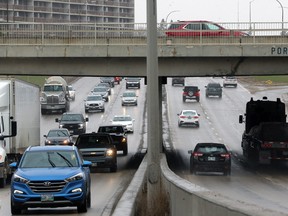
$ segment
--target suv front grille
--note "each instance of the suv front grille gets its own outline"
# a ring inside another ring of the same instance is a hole
[[[43,193],[47,192],[48,193],[55,192],[59,192],[66,186],[66,182],[62,180],[63,181],[32,181],[28,183],[28,185],[33,192],[38,193]]]

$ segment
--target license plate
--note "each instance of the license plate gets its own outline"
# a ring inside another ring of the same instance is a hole
[[[192,117],[190,116],[188,116],[188,119],[192,119]]]
[[[208,157],[208,161],[215,161],[216,160],[215,157]]]
[[[41,197],[41,202],[53,202],[54,200],[54,195],[52,194],[42,194]]]
[[[97,163],[92,163],[92,166],[95,167],[97,166]]]
[[[73,133],[73,130],[69,130],[70,133]]]

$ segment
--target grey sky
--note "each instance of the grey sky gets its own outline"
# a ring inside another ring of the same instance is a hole
[[[249,5],[251,5],[251,22],[282,22],[282,9],[279,3],[275,0],[204,0],[157,0],[157,21],[160,22],[163,18],[165,21],[168,16],[168,22],[179,20],[207,20],[217,22],[249,22]],[[146,4],[147,0],[135,0],[135,23],[146,23]],[[284,22],[288,22],[288,0],[279,0],[282,4],[284,12]],[[169,13],[176,10],[177,11],[170,14]]]

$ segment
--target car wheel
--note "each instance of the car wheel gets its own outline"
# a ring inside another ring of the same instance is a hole
[[[179,121],[178,123],[178,127],[181,127],[182,125]]]
[[[87,207],[90,208],[91,206],[91,192],[90,190],[87,198]]]
[[[218,98],[222,98],[222,94],[218,96],[220,97]]]
[[[21,215],[22,209],[17,207],[14,205],[12,200],[10,201],[11,205],[10,203],[11,207],[11,214],[14,215]]]
[[[128,151],[127,146],[126,146],[123,151],[123,155],[127,155],[128,153]]]
[[[196,101],[199,102],[200,100],[199,96],[198,98],[197,96]]]
[[[117,170],[117,165],[115,164],[114,166],[110,167],[110,172],[116,172]]]
[[[100,110],[103,112],[105,112],[105,109]]]
[[[183,102],[186,102],[186,98],[184,96],[183,98]]]
[[[87,195],[84,199],[82,204],[78,206],[77,205],[77,209],[78,213],[82,213],[87,212],[88,204],[87,200],[88,202],[88,197]]]
[[[6,184],[6,178],[4,177],[2,178],[0,178],[0,188],[4,188]]]
[[[109,100],[109,98],[108,98],[104,101],[108,102]]]
[[[191,161],[190,162],[190,173],[193,174],[193,165]],[[191,160],[191,159],[190,158],[190,160]]]
[[[4,188],[6,185],[6,181],[8,174],[8,169],[9,169],[7,160],[5,159],[3,166],[3,176],[4,177],[0,178],[0,188]]]
[[[230,171],[226,170],[223,172],[224,177],[225,176],[229,176],[230,175]]]

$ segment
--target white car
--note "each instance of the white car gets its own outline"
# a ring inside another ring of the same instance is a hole
[[[236,77],[232,76],[227,76],[226,78],[225,76],[223,83],[223,87],[232,86],[236,88],[237,86],[237,82],[238,84]]]
[[[189,125],[198,127],[200,126],[199,122],[199,118],[200,114],[198,114],[196,110],[183,110],[178,114],[178,126],[180,127],[185,125]]]
[[[122,96],[122,106],[127,105],[133,105],[137,106],[137,96],[135,91],[126,91],[122,94],[121,98]]]
[[[92,95],[88,95],[86,99],[84,100],[85,104],[84,102],[85,113],[88,113],[90,111],[99,111],[103,112],[105,111],[105,107],[104,103],[105,99],[103,99],[103,98],[100,94],[98,95],[90,94]]]
[[[134,131],[134,123],[135,119],[131,119],[133,118],[129,115],[115,115],[111,121],[113,125],[123,125],[126,131],[129,132],[133,133]]]
[[[76,92],[72,85],[69,85],[68,88],[69,93],[69,97],[74,101],[76,96]]]

